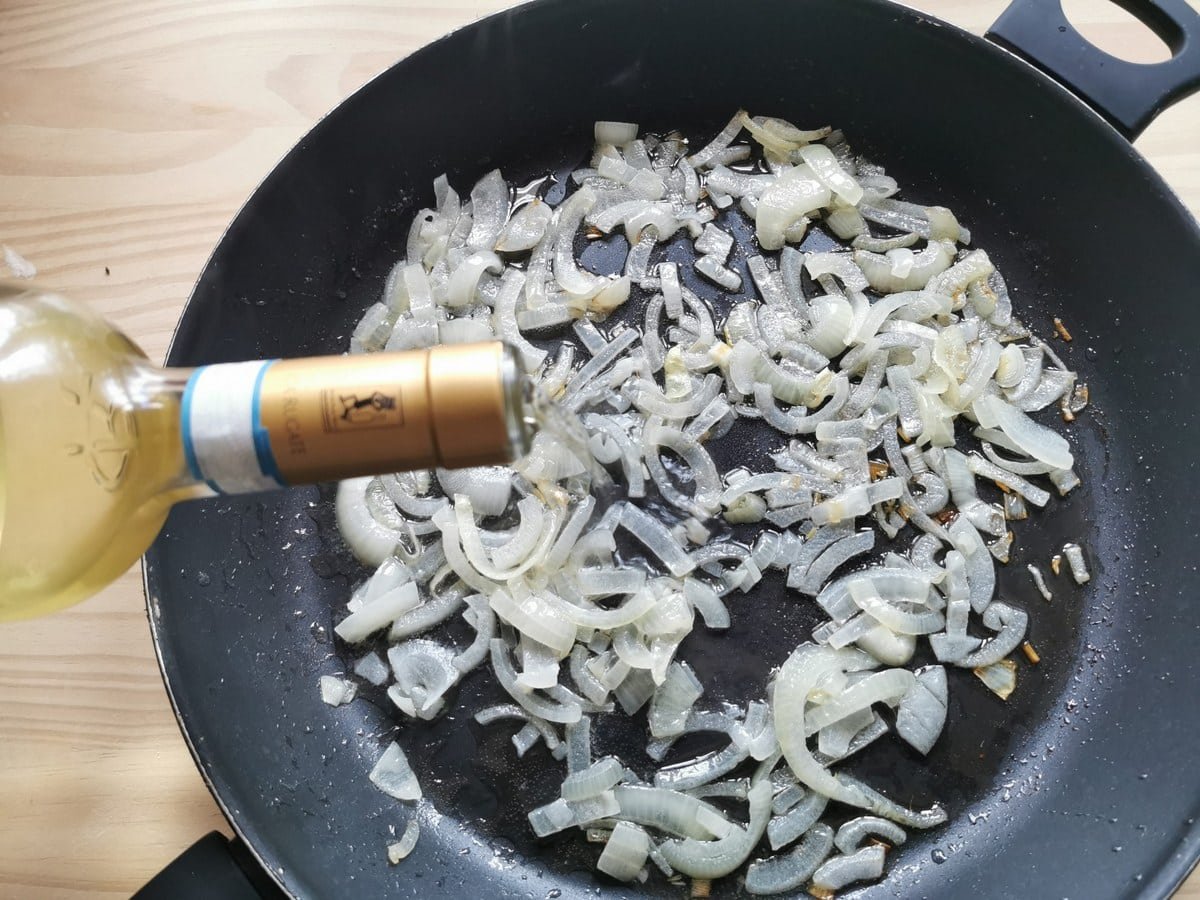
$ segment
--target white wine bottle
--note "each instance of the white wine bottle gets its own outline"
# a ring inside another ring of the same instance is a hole
[[[191,369],[155,368],[136,345],[98,316],[60,296],[24,286],[0,283],[0,620],[31,617],[78,602],[114,580],[141,556],[159,532],[172,505],[188,499],[438,466],[452,468],[506,462],[526,452],[533,428],[525,414],[524,382],[511,348],[500,342],[453,345],[396,353],[220,364]]]

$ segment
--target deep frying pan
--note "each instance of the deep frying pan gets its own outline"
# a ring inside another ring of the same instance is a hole
[[[1032,609],[1032,637],[1045,656],[1006,705],[956,673],[951,724],[926,765],[891,740],[867,750],[857,770],[902,801],[943,800],[953,819],[894,853],[887,878],[863,897],[1166,897],[1200,855],[1197,678],[1195,459],[1200,229],[1130,143],[1159,109],[1200,84],[1200,19],[1183,0],[1123,0],[1177,51],[1161,66],[1129,65],[1091,48],[1062,18],[1058,0],[1017,0],[984,40],[884,0],[605,0],[588,4],[543,0],[474,24],[414,54],[359,91],[303,138],[246,204],[215,251],[182,318],[168,361],[175,365],[338,351],[402,250],[411,212],[432,201],[430,182],[443,170],[460,186],[499,164],[511,180],[575,166],[588,150],[592,120],[612,117],[706,136],[740,106],[804,123],[834,123],[901,182],[908,198],[952,206],[1006,274],[1021,315],[1043,332],[1058,314],[1076,335],[1065,352],[1091,388],[1094,406],[1073,431],[1084,487],[1021,530],[1014,562],[1000,573],[1000,594]],[[681,896],[660,879],[632,889],[593,876],[594,851],[575,839],[531,841],[522,811],[553,796],[558,780],[545,757],[514,766],[506,730],[478,728],[464,712],[398,731],[442,817],[424,821],[417,851],[400,867],[388,867],[383,848],[407,814],[368,784],[366,773],[398,725],[384,702],[329,709],[317,698],[316,677],[345,669],[329,632],[359,569],[339,545],[323,492],[310,489],[180,506],[146,559],[146,585],[151,623],[168,690],[198,764],[241,839],[232,848],[216,838],[203,843],[154,885],[160,896],[188,897],[181,875],[201,873],[201,896],[248,897],[282,890],[299,897],[490,897]],[[764,680],[814,622],[769,586],[740,605],[730,633],[688,639],[725,690],[762,692]],[[1046,559],[1066,539],[1080,539],[1097,563],[1087,589],[1060,589],[1049,607],[1032,593],[1023,562]],[[464,709],[488,693],[478,676],[463,687]],[[737,895],[733,877],[717,893]]]

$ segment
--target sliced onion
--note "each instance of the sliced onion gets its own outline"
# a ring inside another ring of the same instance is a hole
[[[572,802],[560,799],[549,805],[532,810],[528,817],[534,833],[540,838],[573,827],[582,827],[596,821],[609,818],[620,810],[612,792],[605,792],[595,797],[580,801]]]
[[[814,734],[846,717],[868,708],[873,704],[881,702],[894,706],[912,687],[915,682],[915,676],[907,670],[894,668],[869,675],[846,689],[838,697],[816,707],[806,714],[805,729],[808,735]]]
[[[523,634],[558,652],[561,658],[569,652],[574,643],[577,629],[574,623],[565,615],[561,606],[538,595],[530,595],[518,601],[503,590],[497,590],[489,598],[490,606],[496,614]]]
[[[842,824],[834,838],[834,846],[843,853],[852,853],[863,846],[863,842],[871,836],[887,841],[889,846],[898,847],[905,842],[907,836],[902,828],[896,824],[878,816],[860,816]]]
[[[427,630],[446,620],[461,608],[464,602],[464,591],[456,587],[434,595],[433,599],[426,602],[396,619],[388,633],[388,641],[398,641]]]
[[[775,895],[796,891],[804,886],[833,849],[834,833],[829,826],[818,824],[807,830],[801,843],[785,856],[780,856],[752,863],[747,870],[745,885],[748,892],[754,895]]]
[[[495,244],[495,250],[505,253],[513,253],[531,250],[538,245],[546,233],[553,216],[553,208],[535,197],[534,201],[520,208],[508,221],[503,228]]]
[[[500,337],[517,346],[548,421],[524,459],[509,469],[437,474],[443,493],[431,491],[430,474],[366,479],[343,487],[338,506],[350,546],[379,570],[355,589],[341,631],[358,641],[383,628],[398,642],[460,612],[474,638],[459,652],[429,640],[408,640],[391,650],[397,680],[387,692],[408,715],[434,715],[451,686],[486,659],[512,703],[488,715],[523,720],[513,740],[520,756],[541,740],[569,771],[560,799],[530,814],[537,835],[580,826],[607,845],[602,866],[621,878],[643,878],[645,862],[705,879],[733,870],[765,830],[776,848],[806,836],[794,855],[751,867],[749,889],[797,890],[810,875],[830,886],[875,873],[880,849],[860,847],[868,834],[900,842],[904,827],[929,827],[945,820],[942,809],[909,810],[832,766],[890,730],[874,705],[893,705],[898,736],[926,754],[942,729],[948,704],[944,668],[907,669],[923,634],[939,661],[970,667],[1003,697],[1015,684],[1009,654],[1026,632],[1026,613],[996,601],[994,558],[1007,559],[1013,538],[1005,518],[1050,497],[1024,477],[1045,474],[1062,493],[1078,484],[1068,443],[1025,415],[1059,400],[1067,419],[1087,403],[1072,394],[1077,380],[1050,347],[1014,319],[1007,287],[985,253],[958,251],[971,237],[948,210],[897,200],[898,183],[851,151],[842,135],[739,112],[723,133],[688,162],[680,135],[638,137],[632,123],[597,123],[594,154],[556,208],[538,198],[540,182],[511,193],[499,171],[483,177],[465,205],[443,176],[435,182],[436,209],[420,211],[409,232],[408,253],[351,339],[354,352]],[[714,629],[732,624],[723,596],[754,586],[772,566],[831,615],[783,665],[771,687],[771,704],[698,710],[699,681],[676,657],[698,614]],[[723,748],[658,769],[654,789],[614,758],[592,762],[590,715],[613,709],[613,700],[631,714],[650,702],[651,758],[662,762],[682,734],[712,730],[729,736]],[[741,417],[794,438],[764,470],[731,472],[722,485],[714,445]],[[718,312],[685,287],[678,262],[657,262],[660,245],[682,227],[695,245],[694,275],[736,292],[747,269],[755,289]],[[631,246],[621,278],[582,269],[574,249],[585,222],[589,238],[623,227]],[[873,547],[876,531],[861,529],[867,515],[892,539],[911,523],[919,536],[907,556],[891,551],[869,568],[837,579],[836,572]],[[835,836],[818,821],[829,798],[868,811],[836,835],[841,856],[823,863]],[[768,520],[782,529],[741,543],[715,538],[707,519],[718,513],[739,526]],[[649,294],[642,329],[596,325],[639,293]],[[854,243],[851,251],[801,253],[810,224]],[[979,423],[983,458],[953,449],[962,415]],[[750,801],[750,827],[737,826],[700,796]],[[750,219],[764,250],[780,249],[778,264],[754,252],[731,254]],[[572,323],[553,361],[522,332],[544,336]],[[615,477],[627,498],[645,495],[647,471],[658,489],[644,509],[607,494]],[[994,481],[1006,491],[1004,507],[979,499],[976,478]],[[761,167],[741,167],[752,149],[733,142],[744,128],[763,149]],[[368,654],[354,668],[384,686],[388,668]],[[657,849],[638,817],[681,839]],[[994,635],[984,642],[967,631],[972,610]],[[345,701],[344,683],[326,676],[326,699]],[[1068,545],[1069,563],[1088,577],[1080,548]],[[665,522],[652,505],[661,500],[683,513]],[[730,777],[750,757],[759,762],[752,777]],[[618,525],[642,546],[615,542]],[[872,236],[868,221],[901,234]],[[939,523],[952,497],[953,524]],[[810,297],[804,268],[820,288]]]
[[[520,706],[533,715],[546,721],[568,724],[578,721],[582,714],[582,710],[578,703],[561,704],[545,698],[532,691],[522,690],[517,684],[517,674],[509,657],[507,648],[503,639],[497,638],[490,642],[490,653],[492,665],[499,683]]]
[[[597,284],[598,276],[579,269],[574,259],[573,244],[575,235],[585,215],[596,202],[596,195],[590,188],[584,187],[570,196],[559,209],[559,218],[553,260],[553,270],[556,281],[563,290],[575,294],[585,294]]]
[[[650,516],[632,503],[625,503],[622,509],[620,525],[656,556],[674,576],[681,577],[689,573],[696,565],[675,541],[670,532],[659,520]]]
[[[455,656],[449,649],[433,641],[411,640],[389,648],[387,656],[397,682],[388,689],[388,697],[408,715],[428,720],[442,709],[444,693],[457,682],[461,672],[453,663]]]
[[[471,191],[473,221],[466,245],[473,250],[492,250],[500,234],[508,215],[510,199],[508,186],[498,169],[490,172],[481,179]]]
[[[943,729],[947,713],[948,691],[945,669],[939,666],[931,666],[918,671],[915,684],[901,699],[897,708],[896,723],[897,734],[922,754],[928,754]]]
[[[358,643],[363,641],[373,633],[389,626],[403,615],[416,607],[421,602],[417,584],[409,582],[398,586],[379,597],[364,605],[341,621],[333,630],[341,639],[351,643]]]
[[[739,110],[722,130],[706,145],[698,152],[688,157],[688,161],[695,169],[700,169],[707,165],[716,154],[728,147],[742,130],[749,115],[743,110]]]
[[[771,785],[765,781],[752,788],[749,794],[750,822],[745,828],[736,827],[723,837],[713,841],[699,841],[693,838],[666,842],[659,848],[668,863],[675,869],[694,878],[718,878],[731,872],[746,859],[765,831],[770,814]]]
[[[768,838],[772,850],[778,850],[789,845],[811,829],[818,826],[818,821],[825,810],[829,801],[823,794],[811,791],[802,794],[802,799],[783,814],[772,819],[768,826]],[[829,836],[831,847],[833,834],[831,829]]]
[[[949,535],[956,549],[961,552],[966,565],[965,572],[970,592],[970,605],[974,611],[981,612],[990,604],[995,588],[995,571],[993,561],[977,531],[971,524],[960,519],[955,521],[950,527]]]
[[[1063,546],[1063,552],[1067,560],[1074,581],[1080,585],[1087,583],[1091,577],[1085,561],[1082,549],[1077,543],[1069,542]]]
[[[406,534],[397,528],[391,528],[379,522],[371,513],[366,504],[366,491],[376,479],[365,477],[346,480],[339,483],[335,508],[338,527],[343,538],[360,561],[369,565],[378,566],[392,556],[397,546],[405,542]]]
[[[819,144],[810,144],[800,148],[798,152],[804,162],[811,169],[814,176],[844,202],[852,206],[856,205],[863,197],[863,188],[842,167],[836,156],[826,146]]]
[[[778,250],[784,246],[786,229],[803,217],[829,204],[832,195],[829,189],[816,178],[809,166],[801,165],[785,171],[761,194],[756,217],[756,236],[763,250]]]
[[[470,501],[473,509],[483,516],[494,516],[503,513],[508,504],[512,489],[512,476],[506,468],[497,465],[462,469],[440,469],[436,471],[438,483],[448,496],[463,495]]]
[[[614,828],[597,863],[597,869],[620,881],[630,881],[637,877],[646,864],[651,844],[649,837],[641,827],[626,821],[620,821]]]
[[[1007,700],[1016,687],[1016,665],[1012,660],[1004,659],[987,666],[974,668],[974,674],[991,690],[1003,700]]]
[[[718,508],[720,484],[715,464],[710,456],[698,442],[688,437],[678,429],[666,427],[650,419],[643,431],[644,457],[660,492],[667,501],[702,518],[706,518]],[[662,448],[669,449],[688,464],[695,489],[690,497],[677,488],[659,459]]]
[[[561,791],[563,799],[571,802],[591,799],[609,790],[625,779],[625,768],[616,758],[610,756],[597,761],[587,768],[571,774],[564,780]]]
[[[420,826],[415,820],[410,820],[406,825],[399,841],[388,844],[387,853],[389,863],[396,865],[409,856],[419,840]]]
[[[947,270],[951,263],[954,253],[953,245],[942,241],[933,241],[923,250],[914,256],[905,248],[890,251],[884,256],[866,251],[855,251],[853,257],[874,290],[889,293],[920,290],[926,287],[931,279]],[[910,263],[903,269],[898,268],[898,264],[906,258]]]
[[[1026,454],[1059,469],[1071,469],[1074,463],[1068,442],[1056,433],[1032,420],[1024,413],[994,396],[986,396],[975,401],[972,408],[981,425],[987,428],[995,427],[1001,430]]]
[[[380,657],[377,652],[372,651],[359,659],[354,666],[354,673],[369,683],[378,687],[385,683],[388,677],[390,670]]]
[[[859,881],[876,879],[882,876],[886,853],[882,846],[870,846],[852,854],[836,856],[821,865],[813,875],[813,886],[821,890],[831,892],[839,890],[849,884]]]
[[[875,546],[875,533],[871,531],[861,531],[856,534],[840,539],[823,552],[808,568],[798,583],[794,585],[800,592],[814,596],[819,590],[821,585],[839,568],[855,556],[867,552]],[[817,507],[812,510],[815,523]],[[789,571],[789,582],[793,581]]]
[[[681,734],[692,707],[703,693],[703,688],[692,669],[684,663],[673,663],[668,670],[666,678],[656,691],[651,701],[648,719],[651,734],[656,737],[668,737]]]
[[[369,774],[369,780],[381,791],[396,799],[404,801],[413,801],[422,799],[422,792],[416,777],[403,751],[397,743],[391,742],[384,751]]]
[[[466,617],[476,632],[474,640],[468,647],[452,659],[452,665],[461,673],[469,672],[485,660],[489,652],[491,639],[495,636],[496,618],[486,598],[480,595],[473,595],[465,599],[469,609]]]
[[[613,790],[620,809],[620,816],[623,820],[655,828],[682,837],[706,841],[728,833],[731,829],[729,821],[713,806],[682,792],[648,786],[620,785]]]
[[[991,604],[984,612],[982,618],[984,626],[998,633],[987,641],[977,650],[966,656],[961,665],[968,668],[984,668],[995,664],[1015,650],[1024,638],[1028,623],[1028,615],[1023,611],[998,601]]]

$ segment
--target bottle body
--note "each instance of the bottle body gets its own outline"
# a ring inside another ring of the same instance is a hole
[[[98,317],[57,296],[0,284],[0,620],[40,615],[85,599],[124,572],[152,543],[173,504],[186,499],[435,466],[459,467],[508,461],[523,451],[530,436],[522,407],[519,373],[508,347],[498,344],[449,347],[393,354],[212,365],[193,370],[155,368],[132,342]]]
[[[210,489],[187,473],[179,427],[180,377],[155,369],[129,340],[102,321],[52,296],[0,296],[0,619],[27,617],[53,611],[95,593],[125,571],[155,539],[173,502],[210,493]]]

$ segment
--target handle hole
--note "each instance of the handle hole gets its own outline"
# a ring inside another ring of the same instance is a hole
[[[1172,58],[1172,45],[1183,39],[1178,28],[1169,20],[1156,18],[1148,23],[1121,6],[1126,5],[1145,10],[1149,19],[1152,14],[1148,4],[1127,0],[1119,6],[1120,0],[1061,0],[1064,13],[1073,26],[1090,42],[1110,55],[1129,62],[1147,64],[1166,62]]]

